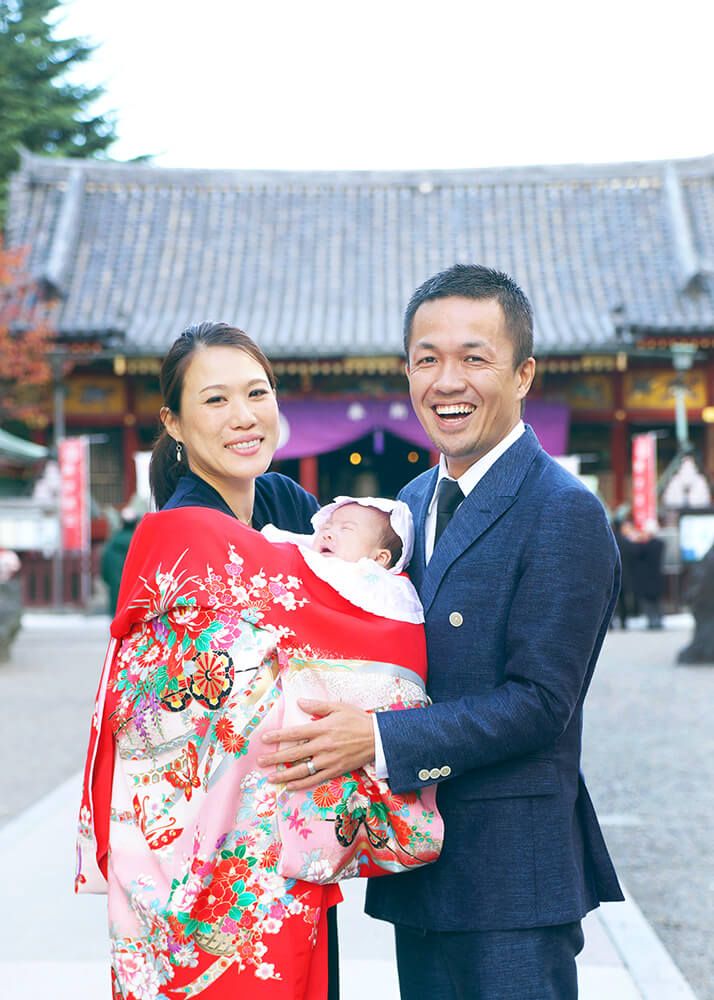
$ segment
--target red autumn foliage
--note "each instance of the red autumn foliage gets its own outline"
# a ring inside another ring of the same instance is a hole
[[[42,298],[35,283],[25,270],[27,249],[6,249],[0,238],[0,419],[10,418],[23,421],[31,426],[44,422],[43,418],[47,411],[52,372],[48,353],[54,344],[54,334],[49,319],[52,304]]]

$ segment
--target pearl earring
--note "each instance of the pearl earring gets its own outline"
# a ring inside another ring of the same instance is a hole
[[[176,459],[177,463],[181,463],[182,459],[182,446],[181,442],[176,442]]]

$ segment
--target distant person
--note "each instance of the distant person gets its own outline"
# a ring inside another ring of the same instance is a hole
[[[635,605],[639,613],[646,616],[648,629],[656,630],[663,627],[661,604],[664,595],[665,581],[663,563],[665,546],[663,540],[657,535],[656,526],[650,526],[639,531],[634,530],[632,536],[633,540],[629,548],[631,584]]]
[[[107,602],[109,614],[113,617],[116,612],[118,596],[125,559],[139,519],[138,513],[130,506],[125,506],[120,513],[121,522],[119,527],[109,538],[102,553],[101,562],[101,576],[108,589]]]
[[[633,570],[633,563],[637,542],[637,533],[632,522],[629,518],[616,517],[613,523],[613,531],[620,555],[622,573],[619,593],[612,621],[613,624],[618,623],[620,628],[626,629],[628,620],[637,614],[632,582]]]

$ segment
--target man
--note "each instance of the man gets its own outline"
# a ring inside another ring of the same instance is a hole
[[[400,494],[414,513],[417,537],[410,572],[425,607],[431,707],[381,713],[371,721],[351,706],[304,704],[320,721],[277,734],[275,738],[307,740],[295,750],[266,756],[265,761],[303,760],[291,770],[292,787],[308,787],[376,758],[397,793],[439,782],[438,804],[447,830],[439,862],[406,874],[370,881],[366,912],[394,923],[401,994],[404,1000],[571,1000],[578,995],[575,958],[582,946],[581,917],[602,900],[623,898],[579,769],[583,702],[620,585],[618,555],[604,510],[596,498],[542,450],[532,430],[521,423],[521,408],[534,377],[531,304],[509,276],[478,266],[456,265],[419,286],[406,309],[404,329],[410,394],[416,414],[441,454],[440,465],[412,481]],[[451,518],[440,496],[455,492],[440,481],[456,481],[462,492]]]

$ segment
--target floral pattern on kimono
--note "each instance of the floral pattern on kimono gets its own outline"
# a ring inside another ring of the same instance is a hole
[[[433,803],[395,796],[366,772],[345,776],[306,797],[269,784],[257,763],[263,733],[289,722],[308,687],[337,694],[324,677],[352,678],[351,692],[383,673],[375,706],[423,704],[423,637],[420,628],[358,612],[311,574],[292,545],[274,545],[220,512],[185,508],[144,517],[129,552],[92,726],[78,839],[77,891],[108,891],[114,997],[124,1000],[172,1000],[179,997],[233,998],[242,990],[253,997],[321,999],[326,990],[326,909],[341,898],[337,886],[325,883],[349,875],[401,869],[398,853],[419,864],[438,857],[442,827]],[[379,650],[411,662],[383,666]],[[333,843],[348,850],[349,858],[331,856]],[[369,848],[383,858],[371,862]]]

